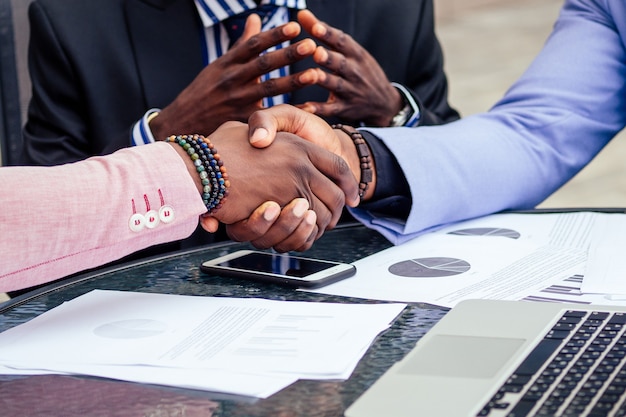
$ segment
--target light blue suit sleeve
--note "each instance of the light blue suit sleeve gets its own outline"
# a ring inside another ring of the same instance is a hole
[[[382,139],[397,159],[409,183],[412,197],[412,207],[407,220],[388,219],[361,209],[352,209],[354,216],[366,225],[379,231],[396,244],[442,225],[504,210],[533,208],[581,170],[626,124],[626,3],[622,0],[567,0],[546,45],[525,73],[489,112],[468,117],[446,125],[431,127],[366,129]]]

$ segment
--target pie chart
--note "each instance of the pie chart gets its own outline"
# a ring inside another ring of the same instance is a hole
[[[461,259],[445,257],[429,257],[425,258],[420,258],[403,261],[393,264],[387,270],[394,275],[405,277],[418,278],[432,278],[458,275],[468,271],[472,267],[469,263]]]
[[[132,339],[149,337],[157,335],[164,332],[167,327],[165,323],[150,319],[128,319],[104,324],[94,329],[94,333],[99,336],[107,338],[122,339]]]
[[[461,229],[450,232],[447,234],[455,235],[478,236],[496,236],[505,237],[513,239],[517,239],[521,236],[520,233],[514,230],[505,228],[489,228],[486,227],[482,228],[473,228]]]

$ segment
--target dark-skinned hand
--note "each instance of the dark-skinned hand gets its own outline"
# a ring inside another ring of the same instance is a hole
[[[258,15],[252,14],[247,20],[243,35],[228,52],[204,68],[192,82],[167,106],[149,124],[155,139],[162,140],[172,134],[183,132],[191,132],[208,135],[224,122],[233,120],[246,121],[253,112],[262,108],[262,99],[289,92],[307,85],[316,83],[319,71],[312,69],[263,82],[259,78],[272,70],[286,66],[313,54],[316,46],[313,40],[305,39],[285,48],[263,54],[268,48],[293,39],[299,34],[301,29],[298,23],[292,22],[261,33],[261,22]]]
[[[267,202],[262,205],[247,219],[226,226],[226,230],[231,239],[237,241],[250,241],[253,246],[260,249],[272,248],[279,252],[294,251],[304,251],[310,248],[319,235],[316,222],[317,216],[315,212],[309,209],[309,203],[304,198],[297,198],[281,209],[277,202]]]
[[[210,231],[216,230],[216,221],[228,224],[244,221],[240,225],[248,223],[248,227],[257,226],[257,232],[265,227],[264,210],[275,210],[274,201],[278,206],[288,208],[273,224],[287,223],[288,226],[275,229],[283,232],[289,227],[290,233],[281,237],[277,250],[294,250],[308,246],[325,231],[335,226],[345,204],[355,205],[358,201],[358,184],[347,163],[335,154],[289,133],[278,133],[270,149],[257,149],[248,144],[248,125],[236,122],[228,122],[215,131],[210,137],[224,162],[230,179],[231,187],[222,207],[210,217],[201,219],[204,228]],[[309,207],[298,202],[296,198],[304,198],[315,215],[308,213]],[[313,238],[311,222],[314,218],[316,233]]]
[[[293,133],[338,155],[348,162],[354,178],[360,178],[360,162],[351,138],[343,132],[332,128],[324,121],[318,117],[289,105],[280,105],[256,112],[249,119],[250,141],[253,146],[261,148],[269,146],[272,142],[278,131],[283,131]],[[293,242],[301,242],[303,237],[308,231],[304,215],[295,215],[291,205],[284,207],[280,212],[280,206],[274,202],[267,202],[256,210],[248,219],[227,226],[227,230],[231,239],[239,241],[251,241],[253,245],[259,248],[266,248],[273,247],[277,249],[302,251],[310,248],[314,241],[313,230],[303,245],[297,246]],[[376,183],[375,166],[373,161],[373,171],[374,175],[371,186],[365,196],[364,200],[371,198]],[[346,201],[346,205],[354,207],[359,203],[358,197],[356,200]],[[299,209],[298,214],[303,211]]]
[[[317,19],[311,11],[303,10],[298,13],[298,21],[314,40],[326,46],[318,46],[313,56],[315,62],[327,71],[321,71],[317,83],[329,91],[329,99],[325,102],[306,102],[300,108],[323,117],[336,117],[355,126],[361,123],[371,126],[385,127],[390,125],[393,117],[402,109],[403,102],[399,92],[393,87],[377,61],[357,42],[348,34]]]
[[[339,156],[348,163],[355,179],[359,179],[361,174],[360,160],[357,153],[356,148],[351,138],[344,132],[338,129],[334,129],[321,118],[290,105],[283,104],[256,112],[249,118],[250,144],[258,148],[265,148],[271,145],[278,132],[290,132]],[[364,202],[373,196],[376,181],[375,161],[372,161],[373,178],[369,188],[363,198]],[[351,208],[359,204],[358,199],[354,205],[348,204]],[[347,127],[350,131],[352,128]]]

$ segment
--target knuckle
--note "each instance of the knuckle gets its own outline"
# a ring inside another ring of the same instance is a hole
[[[322,210],[321,212],[319,211],[316,212],[317,216],[317,226],[319,231],[322,231],[327,230],[332,220],[332,215],[330,211],[326,210]]]
[[[268,249],[272,247],[272,245],[262,239],[258,239],[258,240],[251,241],[251,243],[255,248],[260,249]]]
[[[271,37],[272,43],[275,44],[282,42],[284,39],[284,35],[280,27],[270,29],[269,33]]]
[[[327,55],[327,57],[324,63],[328,68],[332,67],[334,62],[334,60],[333,55],[335,54],[329,51]]]
[[[270,79],[262,83],[262,87],[264,96],[267,97],[272,97],[278,94],[278,85],[276,79]]]
[[[342,30],[337,28],[328,26],[329,25],[324,24],[326,27],[326,32],[322,39],[327,43],[334,45],[338,45],[339,40],[344,32]]]
[[[337,39],[336,44],[339,49],[343,49],[344,48],[350,43],[351,39],[352,39],[350,35],[340,30],[338,31],[337,32]]]
[[[297,250],[302,252],[307,250],[310,249],[317,238],[318,230],[317,226],[316,226],[313,231],[308,237],[304,244],[300,246]]]
[[[297,61],[299,56],[296,51],[295,46],[290,46],[290,47],[282,49],[285,58],[288,63],[293,63]]]
[[[343,76],[347,73],[348,67],[348,61],[344,56],[343,58],[339,60],[339,64],[336,71],[339,75]]]
[[[294,75],[290,76],[290,85],[291,89],[295,89],[301,87],[302,85],[302,84],[299,80],[297,75]]]
[[[337,81],[335,88],[335,93],[341,93],[344,91],[345,87],[345,81],[343,78],[339,78]]]
[[[345,200],[345,196],[342,190],[341,189],[337,189],[337,190],[334,194],[333,209],[333,213],[337,213],[337,218],[340,214],[344,206]]]
[[[219,86],[218,84],[220,90],[227,93],[229,97],[237,97],[240,93],[241,89],[237,88],[243,84],[246,78],[245,73],[243,68],[239,67],[240,68],[232,68],[229,70],[224,70],[219,80]]]
[[[261,225],[256,222],[252,221],[247,221],[246,225],[248,229],[248,237],[247,241],[253,238],[257,238],[261,236],[265,233],[266,229],[266,225],[265,224]]]
[[[279,235],[284,236],[288,236],[293,234],[295,229],[297,228],[297,223],[294,227],[293,221],[294,222],[293,218],[288,220],[290,221],[280,222],[276,225],[278,232]]]
[[[307,242],[300,247],[296,249],[295,250],[295,251],[300,252],[304,252],[311,248],[313,244],[313,242]]]
[[[273,249],[277,252],[281,253],[285,253],[291,250],[290,246],[278,244],[273,246]]]
[[[339,177],[349,176],[353,175],[348,164],[344,159],[338,156],[336,156],[335,161],[335,169]]]
[[[261,39],[260,35],[255,35],[246,40],[245,44],[246,48],[252,51],[257,51],[261,46]]]
[[[256,61],[257,67],[260,71],[264,73],[268,72],[271,68],[271,61],[268,55],[266,54],[262,54],[264,55],[259,56]]]

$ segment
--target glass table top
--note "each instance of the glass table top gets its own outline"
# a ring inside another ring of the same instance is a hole
[[[346,408],[395,362],[404,357],[421,337],[446,313],[445,309],[417,303],[408,306],[388,330],[381,334],[366,353],[349,379],[344,381],[300,380],[267,399],[256,399],[192,390],[125,382],[93,377],[58,375],[17,376],[0,376],[0,414],[34,416],[282,416],[341,416]],[[281,286],[208,275],[200,271],[199,266],[205,260],[241,249],[254,249],[250,244],[224,242],[97,270],[59,281],[20,296],[0,305],[0,332],[19,325],[58,305],[95,289],[222,297],[260,297],[269,299],[319,302],[374,303],[379,301],[350,298],[299,291]],[[377,233],[359,225],[343,225],[323,235],[303,256],[347,262],[352,262],[392,246],[389,242]]]

